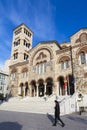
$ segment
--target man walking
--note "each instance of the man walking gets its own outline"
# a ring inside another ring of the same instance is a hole
[[[59,103],[56,99],[55,102],[55,124],[54,122],[53,126],[56,126],[57,122],[58,119],[62,124],[62,127],[66,126],[65,125],[61,119],[60,118],[60,108]]]

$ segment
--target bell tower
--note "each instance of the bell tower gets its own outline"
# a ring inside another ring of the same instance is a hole
[[[16,27],[13,31],[13,38],[12,45],[11,60],[11,65],[14,64],[21,62],[23,62],[29,60],[29,51],[32,47],[32,40],[33,32],[24,24],[19,25],[17,28]]]

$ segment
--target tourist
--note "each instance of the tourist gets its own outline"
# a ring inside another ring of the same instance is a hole
[[[62,123],[62,127],[66,126],[65,125],[61,119],[60,118],[60,108],[59,103],[56,99],[55,102],[55,123],[52,125],[55,126],[57,125],[57,120],[58,120]]]

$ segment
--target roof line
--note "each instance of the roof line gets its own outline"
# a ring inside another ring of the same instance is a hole
[[[87,29],[87,27],[82,27],[84,28],[80,28],[71,35],[68,37],[71,37],[75,34],[81,30],[83,30]]]
[[[13,31],[17,29],[18,28],[23,25],[27,27],[32,33],[34,33],[28,26],[23,23],[21,23],[21,24],[17,26],[17,27],[13,29]]]

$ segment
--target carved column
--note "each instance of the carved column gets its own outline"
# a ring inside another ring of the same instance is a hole
[[[23,97],[25,97],[25,86],[23,86]]]
[[[46,95],[46,83],[44,83],[44,95]]]
[[[59,82],[57,80],[55,83],[55,93],[57,97],[59,94]]]
[[[36,94],[37,98],[39,96],[38,93],[38,83],[36,84],[37,88],[37,96]]]
[[[33,86],[29,85],[29,96],[33,97],[32,96],[32,87]]]

